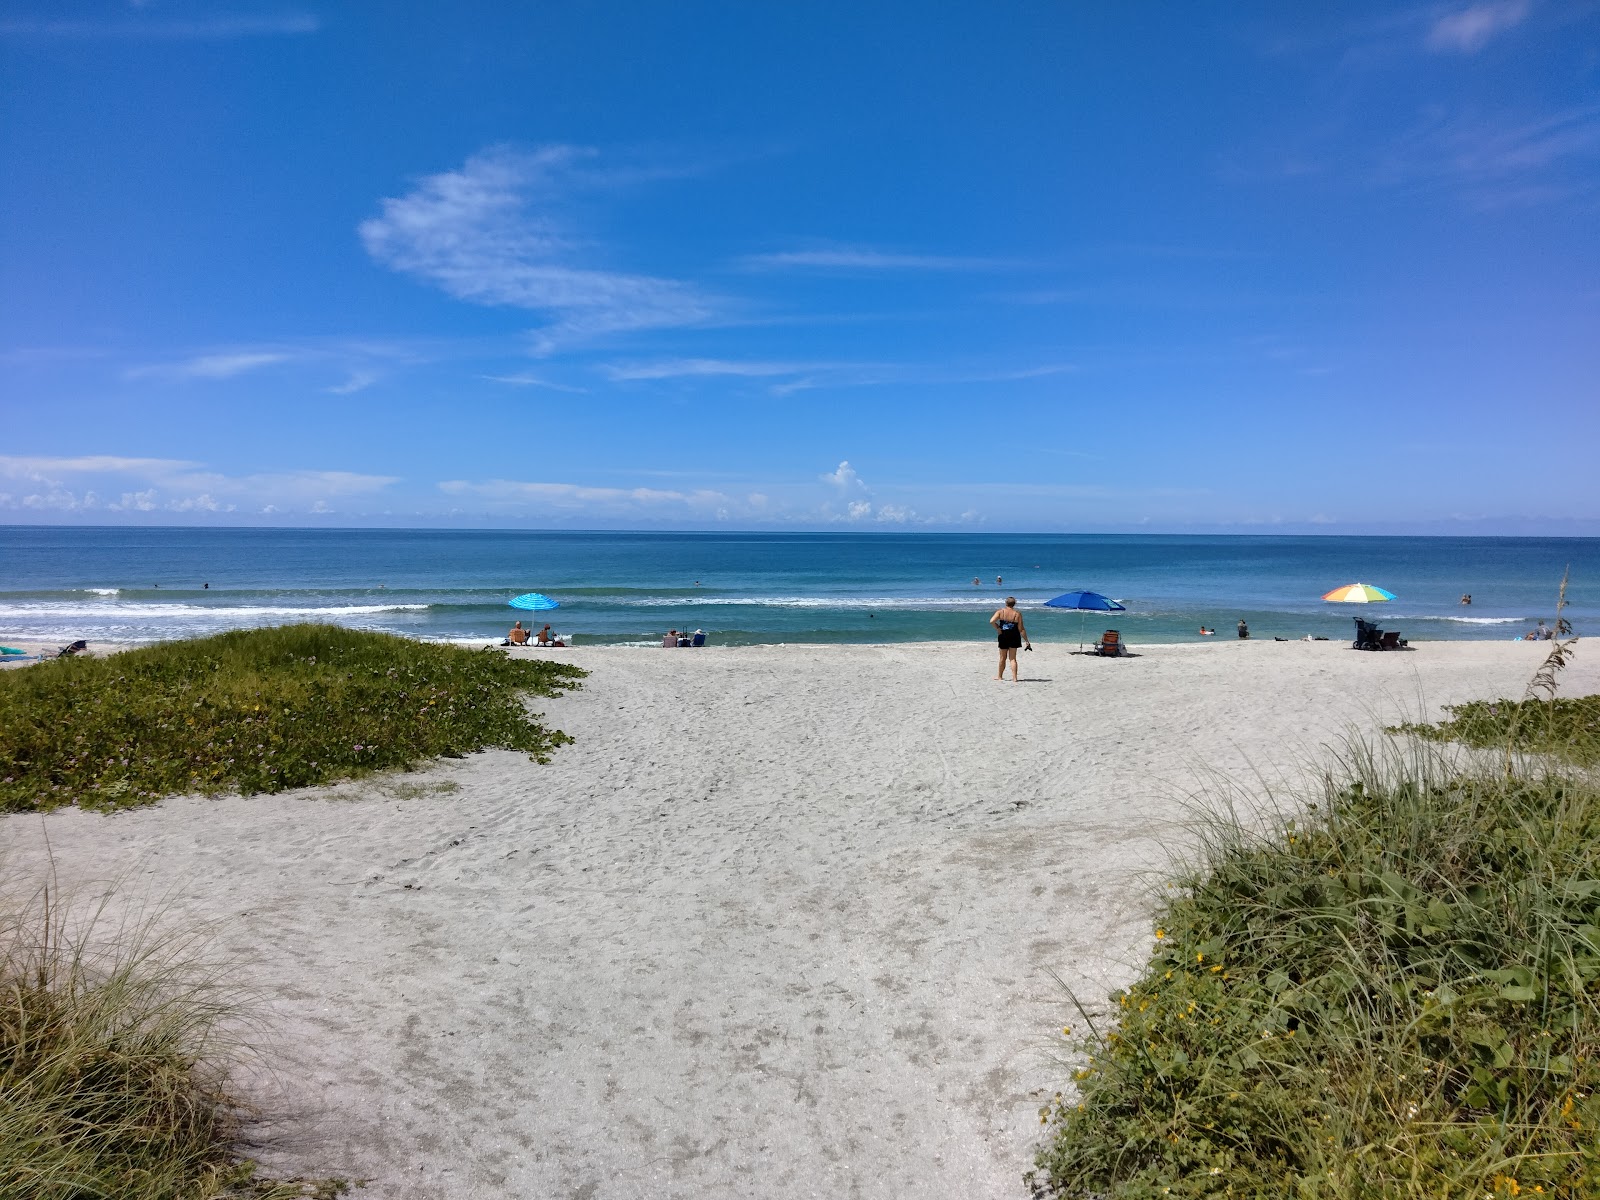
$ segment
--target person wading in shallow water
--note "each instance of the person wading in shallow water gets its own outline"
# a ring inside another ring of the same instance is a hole
[[[1004,607],[997,610],[991,618],[990,623],[998,632],[999,662],[996,680],[1003,679],[1006,664],[1009,658],[1013,683],[1018,680],[1018,665],[1017,656],[1018,648],[1026,643],[1031,650],[1031,641],[1027,638],[1022,614],[1015,608],[1016,600],[1015,596],[1007,596]]]

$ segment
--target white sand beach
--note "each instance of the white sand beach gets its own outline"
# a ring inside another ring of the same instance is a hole
[[[281,1077],[262,1159],[272,1172],[368,1179],[362,1200],[692,1197],[1019,1197],[1040,1129],[1036,1110],[1070,1074],[1053,1057],[1071,1009],[1054,975],[1095,1006],[1134,974],[1149,945],[1152,896],[1169,858],[1189,844],[1190,798],[1213,775],[1280,780],[1347,732],[1470,699],[1519,695],[1548,646],[1508,642],[1420,643],[1411,653],[1361,654],[1340,643],[1219,642],[1137,649],[1139,657],[1099,661],[1055,643],[1021,655],[1024,683],[996,683],[990,645],[791,646],[690,650],[581,648],[550,652],[593,672],[580,692],[537,704],[577,740],[542,767],[500,751],[343,786],[272,796],[179,799],[112,817],[74,811],[0,818],[0,842],[12,881],[46,870],[45,834],[64,884],[121,878],[126,898],[167,897],[177,910],[220,922],[220,948],[240,956],[278,1034],[269,1049]],[[1600,691],[1600,665],[1581,646],[1563,693]]]

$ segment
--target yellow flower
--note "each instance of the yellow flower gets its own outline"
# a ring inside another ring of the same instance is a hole
[[[1165,938],[1165,933],[1163,929],[1157,928],[1155,932],[1155,937],[1159,940]]]
[[[1204,962],[1204,957],[1203,953],[1197,953],[1196,958],[1196,962]]]

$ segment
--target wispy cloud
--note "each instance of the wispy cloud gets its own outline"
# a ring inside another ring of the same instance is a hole
[[[858,388],[896,386],[954,386],[1019,382],[1074,372],[1079,368],[1074,364],[1048,364],[1039,366],[1007,369],[964,368],[956,366],[929,366],[907,365],[811,371],[798,377],[773,384],[771,390],[774,395],[789,395],[797,392],[827,388]]]
[[[484,481],[451,480],[439,482],[438,489],[448,495],[474,497],[494,507],[510,507],[568,511],[599,511],[610,515],[638,511],[654,513],[686,512],[715,515],[719,509],[726,510],[737,501],[724,492],[708,489],[683,490],[640,487],[626,488],[588,486],[562,482],[545,482],[493,479]]]
[[[489,514],[565,522],[580,521],[707,522],[739,521],[759,525],[796,526],[933,524],[908,504],[879,498],[847,461],[841,461],[834,470],[817,475],[812,483],[772,482],[741,487],[699,488],[617,487],[558,482],[506,480],[447,480],[436,485],[442,494],[478,504]],[[968,523],[979,518],[975,511],[958,519],[938,518],[939,523]]]
[[[148,378],[180,380],[204,379],[217,380],[230,378],[267,367],[290,362],[293,355],[279,351],[247,351],[243,352],[205,354],[172,363],[143,365],[130,368],[124,372],[124,377],[130,380]]]
[[[523,372],[510,375],[480,375],[481,379],[510,386],[542,389],[574,394],[587,394],[588,389],[581,387],[552,381],[530,373]]]
[[[942,385],[1011,382],[1039,378],[1077,370],[1073,364],[1051,364],[1014,368],[966,368],[950,365],[702,359],[695,358],[612,364],[601,369],[613,381],[650,381],[693,378],[740,378],[777,380],[769,388],[775,396],[826,387],[866,387],[905,384]]]
[[[231,475],[185,460],[99,455],[76,456],[0,456],[0,479],[12,481],[0,507],[57,514],[112,513],[224,513],[270,510],[287,514],[332,512],[329,501],[377,493],[400,481],[398,477],[361,474],[347,471],[290,470]]]
[[[339,395],[353,394],[374,385],[394,370],[426,362],[440,350],[436,344],[423,347],[405,341],[387,342],[370,339],[312,338],[296,340],[209,348],[167,361],[142,363],[123,370],[123,379],[176,382],[228,380],[274,368],[300,369],[327,393]]]
[[[1470,54],[1477,53],[1496,37],[1522,23],[1532,10],[1530,0],[1482,0],[1443,15],[1433,22],[1427,34],[1426,45],[1431,51]]]
[[[359,233],[366,250],[377,262],[435,285],[456,298],[478,304],[526,309],[551,317],[552,324],[542,330],[537,349],[548,351],[565,342],[625,331],[688,326],[708,322],[718,310],[715,302],[695,287],[680,280],[595,268],[580,261],[595,250],[592,242],[572,232],[566,215],[576,194],[587,189],[617,186],[618,174],[586,170],[594,152],[555,145],[529,153],[497,148],[471,157],[460,169],[425,177],[407,194],[381,201],[381,214],[360,224]]]
[[[1014,260],[999,258],[904,253],[861,247],[838,247],[765,253],[745,256],[739,260],[739,265],[753,270],[798,269],[879,272],[906,271],[986,271],[1017,268],[1021,264]]]
[[[59,456],[20,456],[0,455],[0,476],[37,482],[50,482],[60,476],[90,473],[126,473],[163,474],[196,469],[199,464],[182,460],[101,455]]]
[[[118,19],[81,19],[15,18],[0,20],[0,36],[22,37],[90,39],[114,38],[165,40],[226,40],[262,36],[303,35],[317,32],[322,26],[317,17],[307,14],[286,13],[260,16],[233,15],[185,19],[129,17]]]
[[[1379,184],[1451,183],[1466,186],[1481,205],[1496,206],[1509,202],[1539,202],[1594,188],[1591,166],[1600,155],[1600,104],[1591,104],[1520,117],[1432,114],[1393,144],[1372,173]]]
[[[327,393],[337,395],[348,395],[362,391],[379,381],[381,377],[377,371],[358,370],[351,372],[343,383],[330,386],[324,389]]]
[[[726,377],[767,378],[847,367],[851,364],[835,364],[749,361],[714,359],[676,359],[663,361],[608,365],[602,369],[611,380],[622,381],[653,380],[696,377]]]

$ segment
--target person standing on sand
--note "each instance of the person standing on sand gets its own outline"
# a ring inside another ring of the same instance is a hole
[[[1027,637],[1022,614],[1016,608],[1016,597],[1007,596],[1004,607],[997,610],[990,619],[990,623],[998,632],[999,663],[996,680],[1002,680],[1008,658],[1011,666],[1013,683],[1018,681],[1018,669],[1017,653],[1020,646],[1026,643],[1031,650],[1031,642]]]

